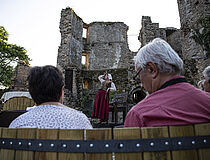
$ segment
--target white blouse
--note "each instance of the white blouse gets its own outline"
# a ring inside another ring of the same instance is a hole
[[[74,109],[68,107],[64,107],[56,105],[52,105],[46,104],[48,105],[40,105],[35,107],[31,109],[27,112],[21,115],[14,120],[12,122],[9,127],[10,128],[43,128],[50,129],[48,128],[57,129],[92,129],[92,126],[86,115],[81,112]]]
[[[112,81],[111,83],[111,87],[108,89],[111,91],[116,91],[116,87],[114,83]],[[103,79],[104,75],[100,75],[98,78],[102,85],[102,83],[106,80]]]

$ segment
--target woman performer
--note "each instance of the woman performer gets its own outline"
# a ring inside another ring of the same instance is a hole
[[[104,122],[102,121],[108,122],[109,108],[109,91],[116,91],[116,89],[115,85],[112,81],[112,77],[111,74],[107,74],[105,71],[104,75],[100,75],[98,78],[101,83],[101,87],[98,91],[96,95],[93,107],[92,116],[90,117],[95,118],[101,119],[99,123]]]

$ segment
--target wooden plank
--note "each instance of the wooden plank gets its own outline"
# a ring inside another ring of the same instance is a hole
[[[12,98],[11,99],[10,106],[9,110],[19,110],[17,109],[18,107],[17,108],[18,104],[18,98],[16,97]]]
[[[123,139],[139,139],[140,137],[140,128],[115,128],[113,132],[114,136],[115,141],[116,140]],[[142,153],[116,153],[114,154],[115,156],[115,160],[142,160]]]
[[[210,135],[210,123],[207,123],[203,124],[198,124],[194,125],[195,131],[195,135],[198,136]],[[199,160],[206,160],[210,158],[210,149],[200,149],[198,150]]]
[[[17,106],[15,107],[14,105],[15,109],[16,110],[21,110],[22,102],[22,97],[18,97],[17,100]]]
[[[22,110],[26,110],[27,107],[30,107],[29,103],[30,99],[26,97],[25,96],[23,105]]]
[[[38,129],[32,128],[20,128],[18,129],[17,130],[17,138],[33,139],[37,138],[36,137],[36,130]],[[19,160],[33,160],[34,158],[34,152],[32,151],[28,151],[16,150],[16,159]]]
[[[168,127],[164,126],[166,127],[142,127],[141,130],[142,139],[145,138],[168,138],[169,136],[168,131]],[[170,160],[171,158],[170,151],[161,151],[159,152],[144,152],[143,154],[143,158],[146,160],[162,160],[162,159],[166,160]]]
[[[193,125],[188,125],[184,126],[171,126],[169,127],[169,131],[170,137],[177,137],[190,136],[194,136],[195,134],[194,135],[194,130]],[[172,151],[172,159],[177,160],[196,160],[197,158],[197,151],[195,150],[182,150],[178,151]]]
[[[36,133],[36,138],[39,139],[58,139],[58,129],[38,129]],[[35,152],[35,160],[57,160],[57,153],[55,152]]]
[[[73,129],[69,130],[71,129],[66,130],[62,129],[63,130],[59,130],[59,139],[66,140],[84,140],[84,129]],[[83,160],[84,158],[84,153],[58,153],[58,160],[69,160],[67,159],[76,160]]]
[[[7,106],[7,103],[5,101],[3,104],[3,108],[2,109],[3,111],[6,110]]]
[[[112,138],[112,132],[111,128],[107,128],[105,129],[106,128],[101,129],[103,128],[100,128],[96,129],[90,129],[86,130],[86,139],[89,140],[111,140]],[[97,154],[95,153],[88,153],[86,154],[87,156],[87,160],[112,160],[112,153]]]
[[[8,110],[9,103],[8,99],[3,105],[3,110]]]
[[[25,110],[26,108],[26,106],[24,104],[25,99],[28,99],[25,97],[20,97],[20,101],[19,110]]]
[[[20,110],[21,101],[20,100],[21,98],[20,97],[16,97],[17,101],[17,105],[15,105],[13,106],[13,110]]]
[[[15,158],[15,150],[5,149],[1,149],[0,158],[0,159],[5,160],[14,160]],[[16,138],[16,131],[17,131],[16,129],[6,128],[2,128],[2,137],[5,138]]]

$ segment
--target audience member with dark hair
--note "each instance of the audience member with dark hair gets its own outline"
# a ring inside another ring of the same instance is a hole
[[[155,126],[178,125],[194,124],[199,123],[210,122],[210,94],[194,87],[193,85],[189,84],[186,80],[181,74],[183,71],[183,61],[179,56],[171,47],[167,42],[159,38],[157,38],[143,47],[142,47],[134,58],[135,68],[139,77],[141,81],[142,86],[148,91],[149,95],[143,100],[131,108],[127,115],[125,120],[124,127],[150,127]]]
[[[62,102],[63,95],[64,79],[62,74],[60,70],[53,66],[48,65],[41,67],[35,67],[31,68],[28,78],[29,89],[29,93],[30,93],[37,106],[32,108],[32,109],[13,120],[9,127],[12,128],[45,128],[68,129],[91,129],[92,127],[87,117],[81,112],[63,105]]]

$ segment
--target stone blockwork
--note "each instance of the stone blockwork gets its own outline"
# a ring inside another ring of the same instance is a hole
[[[87,40],[89,43],[89,55],[90,53],[89,59],[90,65],[89,63],[89,68],[90,70],[99,69],[120,68],[126,68],[131,65],[133,56],[134,54],[129,50],[127,38],[127,34],[128,26],[121,22],[94,22],[90,24],[89,23]]]
[[[74,67],[81,69],[81,54],[83,50],[82,38],[83,28],[83,22],[81,18],[77,16],[73,10],[69,8],[66,8],[61,11],[60,27],[61,37],[61,43],[58,51],[57,64],[63,71],[67,68]]]
[[[27,79],[29,72],[30,68],[29,65],[28,65],[23,61],[19,61],[15,70],[12,80],[12,84],[11,89],[14,91],[26,91],[28,90],[28,86]]]
[[[152,23],[151,18],[152,17],[146,16],[142,16],[142,23],[141,21],[142,27],[140,31],[139,36],[138,38],[141,44],[141,48],[142,47],[149,42],[153,40],[153,39],[158,37],[163,39],[167,41],[177,52],[181,54],[180,45],[181,47],[180,30],[172,27],[163,28],[159,28],[159,23]]]
[[[159,23],[152,23],[151,18],[152,17],[146,16],[142,16],[142,23],[141,21],[142,27],[140,31],[139,36],[138,38],[141,44],[141,48],[143,46],[154,39],[154,38],[159,37],[166,40],[166,34],[165,29],[159,28]]]
[[[76,75],[78,70],[81,69],[81,60],[83,48],[82,38],[83,28],[83,22],[81,18],[75,14],[75,13],[72,9],[68,8],[61,10],[60,28],[61,36],[61,42],[60,46],[58,50],[57,63],[57,67],[63,71],[64,75],[65,75],[67,70],[72,70],[72,73],[69,78],[65,76],[65,80],[66,81],[71,81],[72,85],[72,90],[70,91],[71,90],[65,88],[64,93],[64,104],[72,106],[75,106],[77,102],[77,94],[76,79]]]
[[[83,95],[88,93],[90,99],[88,99],[93,101],[100,84],[98,81],[98,75],[103,73],[105,70],[108,71],[112,69],[113,76],[116,77],[114,81],[117,83],[118,92],[123,92],[129,88],[129,77],[128,75],[130,66],[133,66],[133,58],[136,53],[131,51],[128,46],[127,35],[128,26],[121,22],[95,22],[88,24],[84,23],[80,17],[70,8],[62,9],[61,16],[60,24],[61,40],[61,44],[58,51],[57,66],[64,72],[66,85],[64,92],[64,104],[68,106],[72,106],[78,109],[81,104],[82,100],[84,96]],[[81,62],[81,58],[83,54],[86,54],[88,59],[88,66],[83,70]],[[88,84],[89,88],[84,92],[83,85],[85,80]],[[83,29],[87,30],[86,37],[83,37]],[[132,72],[130,78],[136,72]],[[90,105],[89,108],[93,108]]]
[[[57,65],[63,72],[65,76],[65,80],[66,84],[64,96],[64,103],[69,106],[86,111],[89,116],[92,108],[94,98],[100,84],[98,81],[97,77],[105,71],[107,71],[113,75],[113,80],[118,88],[117,92],[128,92],[131,98],[136,90],[140,98],[142,92],[145,97],[145,93],[132,78],[135,73],[132,59],[136,53],[131,51],[128,46],[127,35],[128,26],[122,22],[95,22],[87,24],[70,8],[62,9],[61,16],[60,26],[61,36],[61,44],[58,51]],[[177,29],[172,27],[160,28],[158,23],[152,23],[150,16],[142,16],[142,26],[138,38],[142,47],[150,41],[157,37],[159,37],[167,41],[182,58],[185,64],[185,75],[192,84],[196,84],[201,78],[201,72],[205,66],[209,65],[209,59],[205,59],[201,58],[203,54],[202,48],[191,39],[191,30],[198,26],[197,23],[199,18],[203,16],[209,15],[209,0],[177,0],[180,15],[181,25],[181,29]],[[81,59],[85,54],[87,63],[85,66],[81,64]],[[83,32],[86,28],[86,37],[83,37]]]
[[[64,104],[83,111],[90,117],[91,111],[96,93],[99,88],[100,84],[97,77],[107,71],[112,74],[114,82],[117,88],[117,92],[128,92],[129,96],[129,105],[136,103],[146,95],[145,91],[132,78],[135,74],[134,66],[132,60],[136,52],[131,52],[128,46],[127,34],[128,26],[122,22],[94,22],[87,24],[70,8],[66,8],[61,11],[60,27],[61,37],[61,42],[58,50],[57,63],[57,67],[61,69],[65,77]],[[158,23],[152,23],[150,16],[142,16],[142,26],[138,38],[142,47],[150,41],[157,37],[164,39],[169,43],[182,58],[185,64],[185,75],[192,84],[196,84],[201,78],[201,74],[204,68],[210,64],[210,59],[205,57],[201,46],[194,41],[191,37],[193,29],[199,28],[198,20],[205,16],[209,16],[210,6],[209,0],[177,0],[179,10],[181,25],[181,29],[177,29],[172,27],[160,28]],[[27,84],[26,79],[29,67],[22,63],[17,66],[12,86],[13,90],[27,90]],[[83,54],[87,58],[86,62],[88,63],[86,66],[82,65],[81,61]],[[86,29],[86,35],[84,38],[83,35],[84,29]],[[134,94],[139,97],[135,100],[133,100]],[[111,98],[114,94],[110,94]]]
[[[98,70],[82,70],[78,76],[77,82],[78,90],[78,103],[79,101],[77,109],[81,109],[82,111],[86,113],[86,115],[90,116],[92,111],[92,108],[94,101],[95,96],[97,92],[100,87],[100,81],[98,80],[98,76],[104,74],[104,72],[107,72],[111,74],[113,79],[114,84],[115,83],[117,90],[116,92],[111,92],[110,95],[110,99],[112,99],[114,93],[118,92],[129,92],[131,88],[128,87],[129,80],[128,78],[129,76],[128,75],[129,73],[127,68],[118,68],[118,69]],[[83,87],[84,81],[87,81],[88,85],[87,88],[85,88]],[[131,98],[133,97],[128,97]]]
[[[196,85],[198,81],[201,80],[202,76],[202,72],[206,66],[210,65],[210,58],[205,57],[201,46],[194,41],[195,40],[191,38],[193,29],[200,29],[198,23],[200,18],[206,17],[210,17],[210,1],[208,0],[177,0],[179,11],[181,26],[181,31],[182,49],[183,57],[185,64],[185,68],[187,77],[193,77],[192,81],[191,82]]]

